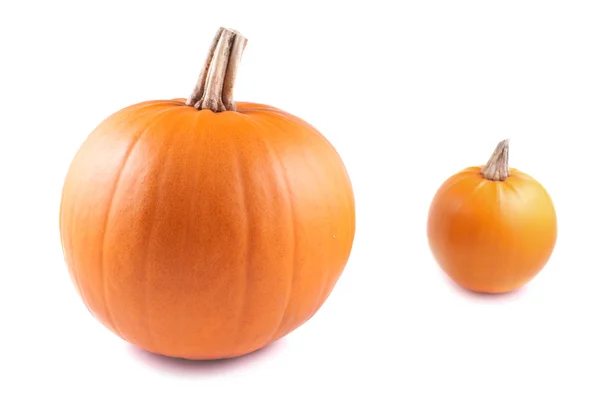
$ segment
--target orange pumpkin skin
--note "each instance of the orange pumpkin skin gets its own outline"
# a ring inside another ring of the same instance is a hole
[[[229,358],[252,352],[286,335],[312,317],[330,294],[349,258],[355,231],[354,199],[350,181],[339,155],[323,136],[303,120],[270,106],[237,102],[237,111],[215,113],[186,106],[184,98],[170,101],[152,101],[130,106],[110,116],[95,129],[76,154],[65,180],[59,221],[64,253],[72,279],[91,313],[118,336],[153,353],[189,359],[212,359]]]
[[[451,177],[439,188],[430,207],[427,230],[429,245],[436,261],[452,280],[463,287],[476,292],[495,293],[505,293],[519,288],[528,282],[540,272],[551,256],[557,237],[557,219],[552,200],[543,186],[527,174],[511,168],[509,177],[503,181],[486,180],[481,173],[482,167],[470,167]]]

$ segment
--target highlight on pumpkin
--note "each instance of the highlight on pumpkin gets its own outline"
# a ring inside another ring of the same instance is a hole
[[[457,284],[472,291],[488,293],[505,293],[518,289],[530,281],[544,268],[551,256],[557,239],[557,217],[551,197],[543,186],[529,175],[509,166],[509,141],[501,141],[486,164],[479,167],[470,167],[449,177],[438,190],[433,199],[429,210],[427,231],[429,246],[436,261],[443,271]]]
[[[188,359],[218,359],[235,357],[255,351],[287,335],[314,316],[332,292],[349,259],[355,234],[355,207],[351,181],[339,154],[320,132],[300,118],[272,106],[233,100],[234,82],[247,41],[239,32],[221,27],[216,34],[195,87],[187,99],[147,101],[121,109],[99,124],[76,153],[65,180],[60,208],[60,232],[66,264],[80,296],[93,316],[118,336],[152,353]]]

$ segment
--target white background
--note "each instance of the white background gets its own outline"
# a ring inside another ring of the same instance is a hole
[[[434,399],[600,399],[600,294],[598,140],[600,133],[600,4],[596,1],[369,1],[365,2],[251,1],[82,1],[1,1],[0,6],[0,367],[0,399],[188,399],[289,398]],[[312,320],[270,348],[232,361],[203,363],[172,360],[144,353],[110,333],[90,316],[73,288],[62,257],[58,226],[60,193],[67,168],[79,145],[97,124],[110,113],[135,102],[189,95],[216,29],[221,25],[240,30],[249,40],[237,82],[236,99],[267,103],[302,117],[324,133],[343,157],[354,185],[357,204],[357,231],[352,256],[331,297]],[[456,288],[434,263],[428,248],[425,231],[428,206],[441,181],[464,167],[485,163],[499,140],[511,138],[511,165],[530,174],[544,184],[554,200],[559,220],[559,237],[553,257],[541,274],[521,291],[505,296],[476,296]]]

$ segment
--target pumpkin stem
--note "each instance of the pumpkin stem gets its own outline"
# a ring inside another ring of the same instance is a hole
[[[507,139],[499,142],[493,153],[486,165],[482,168],[481,172],[485,179],[496,181],[503,181],[510,176],[510,172],[508,160],[509,152],[509,140]]]
[[[186,105],[194,107],[199,110],[209,109],[216,113],[224,111],[235,111],[236,107],[233,97],[233,91],[235,80],[247,39],[239,33],[233,30],[221,27],[217,32],[210,47],[205,63],[193,92],[187,100]]]

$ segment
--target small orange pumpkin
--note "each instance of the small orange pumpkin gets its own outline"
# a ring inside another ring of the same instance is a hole
[[[527,174],[508,167],[508,140],[499,143],[488,163],[482,167],[470,167],[450,177],[437,191],[430,207],[427,230],[429,245],[436,261],[449,277],[463,287],[477,292],[496,293],[508,292],[521,287],[537,275],[548,261],[553,251],[557,236],[557,222],[555,210],[551,198],[543,186]]]
[[[312,317],[330,294],[350,256],[355,230],[355,205],[350,179],[336,150],[314,127],[297,117],[267,105],[233,102],[233,83],[247,40],[237,32],[221,28],[217,33],[197,85],[189,99],[143,102],[120,110],[101,123],[85,141],[72,162],[64,184],[60,213],[60,230],[64,253],[73,281],[91,313],[118,336],[153,353],[190,359],[215,359],[235,357],[257,350],[291,332]]]

